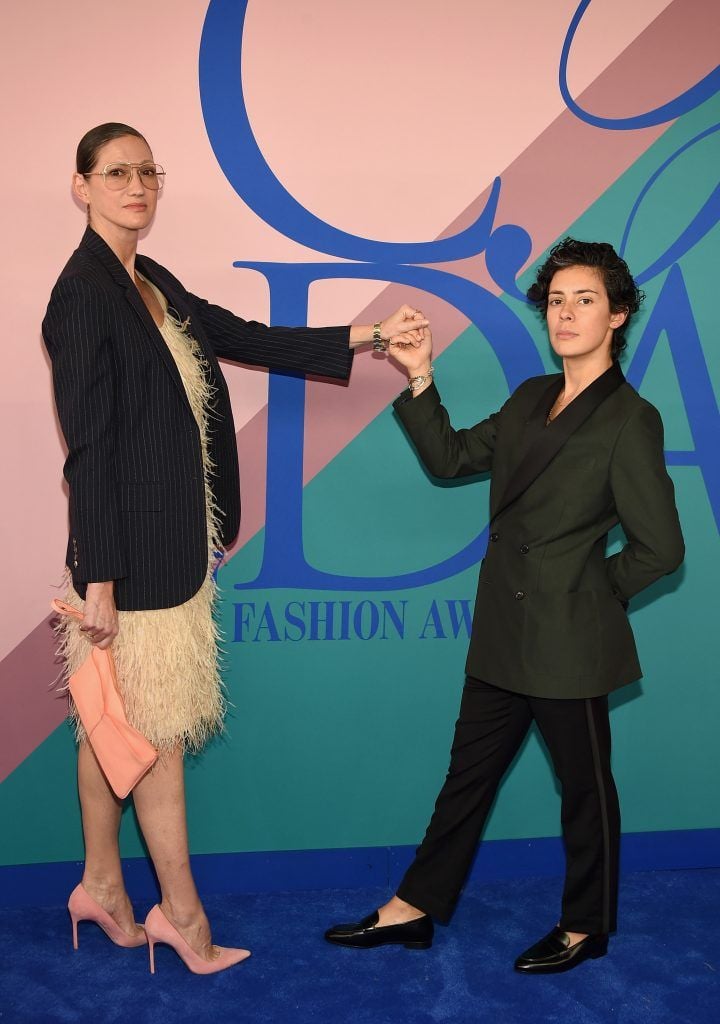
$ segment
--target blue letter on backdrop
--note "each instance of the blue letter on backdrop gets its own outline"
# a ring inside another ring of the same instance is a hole
[[[487,269],[506,296],[525,302],[515,280],[532,251],[531,238],[521,225],[494,225],[501,180],[495,179],[483,212],[470,227],[448,238],[418,243],[385,242],[350,234],[323,221],[302,206],[283,186],[266,162],[251,129],[241,81],[242,40],[247,3],[236,0],[210,0],[203,32],[200,53],[200,88],[206,128],[217,159],[236,192],[265,221],[306,247],[356,262],[290,264],[237,262],[233,265],[262,272],[270,283],[271,323],[306,324],[308,291],[312,281],[334,278],[362,278],[409,285],[445,299],[482,329],[504,372],[510,391],[529,375],[543,373],[542,361],[526,327],[501,299],[479,285],[447,271],[419,265],[460,260],[484,251]],[[480,560],[485,544],[484,528],[462,551],[432,567],[392,577],[353,577],[325,572],[307,563],[302,542],[302,467],[305,384],[303,378],[271,373],[269,393],[266,532],[263,562],[257,578],[237,588],[288,587],[323,589],[384,590],[422,586],[455,575]],[[636,385],[641,380],[661,330],[667,330],[696,447],[694,452],[668,452],[668,462],[700,464],[716,516],[720,519],[720,478],[711,457],[718,444],[718,410],[696,329],[690,338],[694,323],[679,267],[673,267],[627,374]],[[647,115],[605,122],[584,112],[566,95],[567,106],[590,123],[621,130],[653,124],[687,111],[718,88],[715,73],[682,96]],[[680,238],[643,273],[643,281],[658,275],[703,237],[717,222],[719,191],[715,190]],[[629,216],[623,248],[637,208],[656,179],[680,153],[712,131],[715,126],[684,145],[650,177]],[[568,32],[559,72],[565,93],[565,67],[575,31],[590,0],[582,0]],[[676,342],[681,329],[686,336],[683,347]]]

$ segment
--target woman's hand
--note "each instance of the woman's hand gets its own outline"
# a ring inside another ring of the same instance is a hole
[[[382,340],[389,342],[393,338],[429,326],[429,321],[423,315],[421,311],[407,305],[403,305],[393,314],[381,322],[380,331]]]
[[[119,632],[119,621],[114,599],[114,586],[113,581],[103,582],[87,583],[83,622],[79,628],[91,643],[101,649],[108,649]]]
[[[380,334],[383,341],[388,342],[391,338],[401,336],[427,326],[429,322],[420,311],[408,305],[403,305],[393,314],[380,322]],[[351,349],[373,342],[373,325],[351,325],[349,342]]]
[[[390,339],[389,348],[389,355],[407,371],[409,377],[425,375],[431,366],[433,349],[432,342],[432,334],[429,327],[424,327],[408,333],[396,335]]]

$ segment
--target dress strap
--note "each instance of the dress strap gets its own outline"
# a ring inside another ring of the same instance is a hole
[[[167,316],[168,308],[168,302],[161,290],[151,281],[137,270],[135,272],[137,277],[150,287],[158,300],[163,311]]]

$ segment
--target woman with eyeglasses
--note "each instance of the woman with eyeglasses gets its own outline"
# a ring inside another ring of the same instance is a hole
[[[108,786],[77,716],[78,778],[86,856],[83,878],[68,901],[72,920],[94,920],[118,946],[135,946],[162,941],[173,947],[191,971],[210,974],[243,960],[248,950],[216,947],[190,871],[183,778],[183,754],[198,750],[223,725],[224,701],[217,663],[213,573],[218,553],[233,540],[239,527],[240,503],[236,442],[228,391],[217,357],[278,369],[347,379],[355,346],[373,342],[376,347],[428,323],[407,306],[375,326],[272,328],[239,317],[190,293],[165,267],[137,253],[138,234],[151,223],[165,175],[142,134],[125,124],[107,123],[90,130],[79,142],[73,193],[87,209],[88,228],[53,289],[42,331],[51,358],[56,404],[68,451],[64,474],[69,486],[68,602],[85,612],[82,622],[67,617],[59,626],[67,674],[71,675],[87,656],[89,644],[112,649],[127,718],[161,752],[157,765],[136,785],[132,800],[160,885],[162,900],[149,914],[144,927],[137,925],[122,876],[118,839],[122,805]]]

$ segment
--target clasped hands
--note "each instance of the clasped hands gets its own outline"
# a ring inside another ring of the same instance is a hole
[[[403,305],[396,313],[381,322],[381,336],[388,344],[387,354],[400,364],[407,371],[409,376],[420,375],[430,368],[432,356],[432,336],[428,321],[422,312],[408,305]]]

